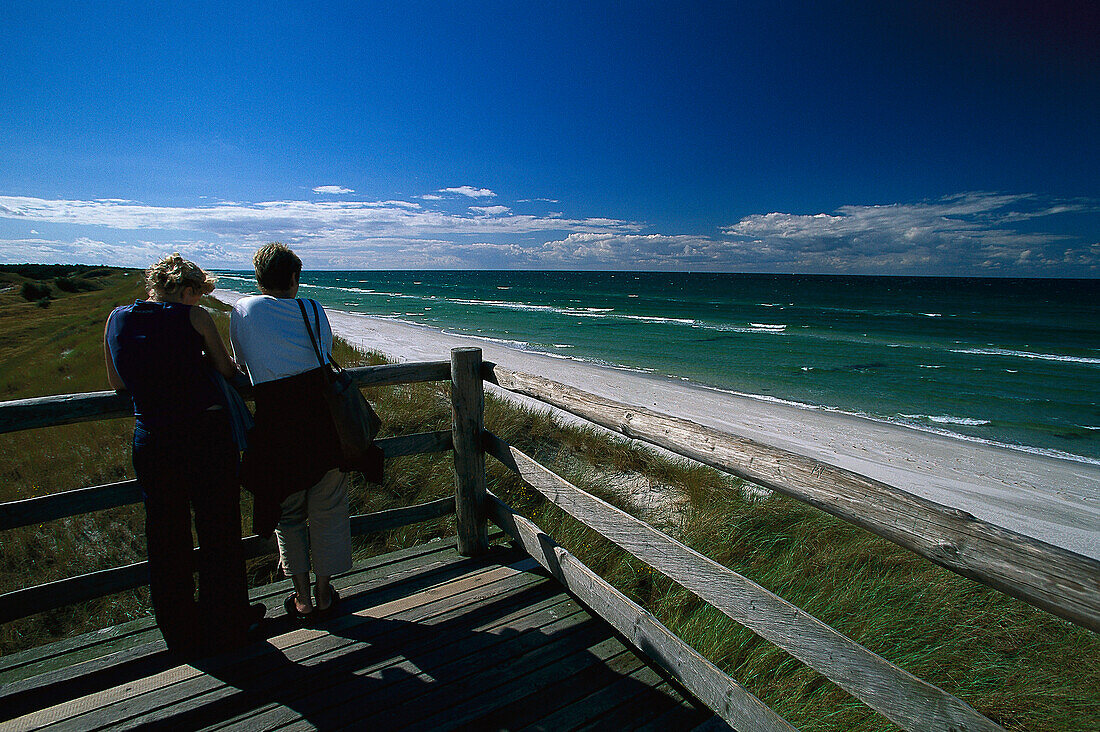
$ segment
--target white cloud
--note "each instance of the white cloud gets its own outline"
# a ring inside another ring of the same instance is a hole
[[[499,205],[484,207],[474,206],[468,207],[471,212],[472,210],[475,214],[486,215],[499,215],[508,213],[511,209],[508,207]]]
[[[323,186],[319,186],[312,189],[313,192],[317,194],[347,194],[352,193],[355,191],[352,189],[337,185],[327,185]]]
[[[809,215],[774,212],[749,216],[722,230],[732,237],[745,262],[769,263],[779,270],[876,273],[967,273],[1007,271],[1023,268],[1040,272],[1063,265],[1067,257],[1077,262],[1082,243],[1064,234],[1017,230],[1013,224],[1064,213],[1096,210],[1095,205],[1080,201],[1068,203],[1042,201],[1036,196],[971,192],[920,203],[869,206],[845,205],[832,214],[822,213]],[[1099,262],[1094,259],[1092,265],[1094,272]]]
[[[532,259],[542,264],[556,266],[577,265],[621,267],[640,270],[649,269],[663,270],[689,267],[712,268],[723,262],[723,255],[727,248],[726,243],[709,237],[692,235],[632,234],[604,233],[573,233],[560,240],[550,241],[531,252]]]
[[[434,194],[424,194],[418,197],[424,200],[434,201],[443,200],[445,197]]]
[[[489,189],[481,188],[477,188],[466,185],[462,186],[440,189],[440,193],[451,193],[473,198],[494,197],[498,195]]]

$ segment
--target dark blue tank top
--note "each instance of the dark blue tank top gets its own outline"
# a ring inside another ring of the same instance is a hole
[[[210,367],[203,360],[203,338],[190,323],[190,305],[137,300],[134,304],[116,308],[108,319],[106,340],[115,368],[132,396],[137,424],[146,429],[155,431],[185,429],[204,411],[214,405],[224,405],[222,396],[209,374]]]

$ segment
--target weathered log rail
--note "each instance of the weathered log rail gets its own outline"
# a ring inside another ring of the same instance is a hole
[[[491,519],[583,602],[727,722],[742,730],[791,730],[777,714],[526,519],[485,489],[485,454],[491,455],[557,506],[763,638],[770,641],[905,729],[995,730],[1000,728],[957,698],[899,668],[762,587],[613,506],[589,495],[483,428],[484,381],[539,400],[632,438],[645,441],[801,500],[895,542],[940,565],[1094,630],[1100,629],[1100,563],[1005,530],[860,475],[802,456],[653,412],[612,401],[538,377],[482,362],[479,349],[455,349],[447,361],[366,367],[351,370],[360,386],[377,386],[429,381],[451,381],[452,430],[379,439],[386,457],[452,451],[455,462],[455,496],[422,504],[352,517],[353,534],[378,531],[454,514],[461,552],[473,556],[486,550],[487,521]],[[135,587],[148,581],[147,562],[137,563],[0,594],[0,622]],[[0,433],[126,416],[130,405],[125,395],[102,392],[0,402]],[[142,497],[135,480],[0,504],[0,531],[134,503]],[[271,552],[272,545],[256,536],[243,539],[248,557]]]
[[[486,380],[512,392],[531,397],[633,439],[644,441],[797,499],[887,539],[943,567],[1043,609],[1096,632],[1100,632],[1100,562],[1078,554],[983,521],[963,511],[935,503],[876,480],[818,460],[642,408],[623,404],[533,375],[487,364],[483,372]]]

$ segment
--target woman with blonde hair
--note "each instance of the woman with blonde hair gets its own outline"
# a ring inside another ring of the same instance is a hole
[[[196,303],[213,290],[215,279],[177,253],[162,259],[145,271],[148,299],[114,309],[105,324],[104,345],[108,380],[114,389],[128,391],[133,399],[135,422],[132,449],[134,471],[144,496],[151,597],[156,620],[170,650],[190,655],[243,644],[248,627],[263,616],[263,606],[249,607],[242,546],[237,468],[239,453],[231,431],[228,404],[210,369],[230,378],[238,372],[208,312]],[[191,529],[192,507],[201,550],[195,562]],[[196,603],[193,576],[196,566],[199,574],[199,595]]]

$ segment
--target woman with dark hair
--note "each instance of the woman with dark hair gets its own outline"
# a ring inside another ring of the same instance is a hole
[[[231,430],[228,406],[210,368],[228,378],[238,373],[209,313],[196,303],[214,289],[214,279],[195,264],[174,253],[155,264],[146,271],[148,299],[114,309],[105,324],[104,347],[108,379],[113,389],[129,391],[134,406],[133,465],[144,497],[151,597],[157,623],[170,650],[190,656],[244,644],[249,626],[263,618],[263,605],[249,606],[243,554],[237,472],[239,453]],[[196,563],[191,530],[192,508],[201,549]],[[197,563],[199,591],[196,603],[193,576]]]
[[[331,576],[351,568],[350,526],[346,474],[336,467],[340,462],[337,434],[324,395],[326,384],[322,362],[330,361],[333,335],[324,309],[315,302],[297,300],[302,263],[295,253],[283,244],[273,242],[257,251],[253,260],[261,294],[240,299],[234,306],[229,326],[234,353],[250,377],[256,407],[255,422],[242,468],[242,485],[254,494],[254,529],[261,537],[276,533],[281,568],[292,579],[294,590],[284,601],[287,614],[301,622],[317,621],[328,615],[340,597],[330,583]],[[317,576],[311,598],[310,570]]]

